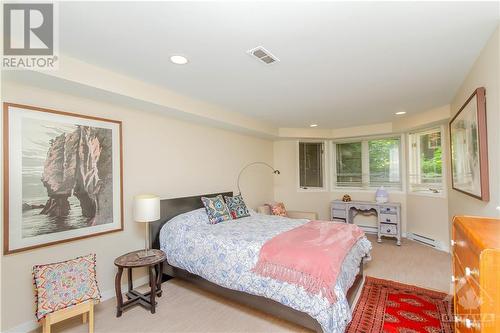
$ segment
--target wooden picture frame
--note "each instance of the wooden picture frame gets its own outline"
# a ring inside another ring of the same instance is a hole
[[[3,251],[4,255],[86,238],[123,230],[123,167],[122,122],[108,119],[13,103],[3,103],[4,215],[3,229],[4,233]]]
[[[488,153],[487,134],[486,94],[484,86],[476,89],[452,119],[449,124],[452,188],[460,192],[483,201],[489,201],[490,196],[489,187]]]

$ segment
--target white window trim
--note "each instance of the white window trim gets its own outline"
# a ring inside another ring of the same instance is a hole
[[[448,187],[447,186],[447,168],[446,168],[448,140],[447,134],[445,130],[445,125],[441,125],[437,126],[425,128],[420,130],[410,131],[406,133],[407,141],[406,150],[407,148],[408,164],[410,160],[410,155],[412,152],[411,142],[409,136],[415,133],[424,133],[428,131],[430,132],[438,128],[439,128],[441,135],[442,161],[442,191],[439,193],[434,193],[430,191],[426,192],[417,192],[411,191],[410,181],[410,177],[409,166],[408,169],[406,179],[408,185],[406,193],[408,195],[426,197],[443,198],[447,198]]]
[[[337,186],[336,181],[337,177],[336,162],[336,144],[354,142],[362,142],[362,161],[369,160],[368,141],[387,138],[393,138],[400,137],[399,158],[399,162],[401,184],[401,188],[386,188],[387,192],[398,194],[407,194],[406,185],[407,185],[405,149],[406,145],[405,137],[404,133],[396,134],[389,134],[377,136],[370,136],[355,138],[345,138],[330,141],[330,151],[332,152],[330,157],[331,163],[331,187],[333,191],[351,191],[349,192],[357,191],[365,193],[375,193],[377,189],[376,187],[365,186],[359,187],[354,186],[346,187]],[[366,184],[369,183],[369,163],[362,163],[362,183]]]
[[[324,140],[318,140],[307,139],[303,140],[296,140],[296,169],[297,167],[296,176],[296,184],[297,192],[330,192],[329,183],[329,179],[330,169],[328,161],[329,161],[329,150],[328,142]],[[324,151],[322,155],[323,181],[323,187],[312,187],[304,188],[300,186],[300,151],[299,144],[301,143],[322,143]]]

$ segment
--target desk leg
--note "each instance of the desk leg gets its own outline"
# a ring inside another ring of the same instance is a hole
[[[122,315],[123,300],[122,296],[121,287],[121,280],[123,271],[123,267],[118,267],[118,271],[115,278],[115,289],[117,301],[117,309],[116,316],[119,317]]]
[[[151,312],[153,315],[155,312],[155,303],[156,287],[157,283],[156,282],[155,270],[153,266],[149,266],[149,273],[151,290],[150,294]]]
[[[398,208],[397,213],[398,226],[397,224],[398,231],[397,240],[397,245],[400,246],[401,244],[402,231],[401,226],[401,222],[400,211]]]
[[[381,237],[380,227],[380,223],[381,222],[377,221],[377,242],[380,243],[382,242]],[[378,216],[377,219],[378,221]]]

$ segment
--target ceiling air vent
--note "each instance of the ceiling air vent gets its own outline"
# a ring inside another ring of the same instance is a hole
[[[247,51],[247,53],[255,57],[260,61],[266,64],[271,64],[279,61],[279,59],[272,54],[262,46],[257,47]]]

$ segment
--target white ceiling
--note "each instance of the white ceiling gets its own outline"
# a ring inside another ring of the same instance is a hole
[[[392,121],[396,111],[405,110],[410,114],[449,103],[499,21],[499,2],[349,2],[290,2],[217,2],[107,2],[65,2],[60,4],[60,44],[61,52],[80,59],[223,107],[229,110],[258,118],[279,127],[306,127],[311,123],[317,123],[324,128],[336,128]],[[282,62],[267,66],[247,55],[246,51],[261,44],[279,58]],[[191,63],[183,66],[171,64],[168,59],[173,54],[184,54]]]

